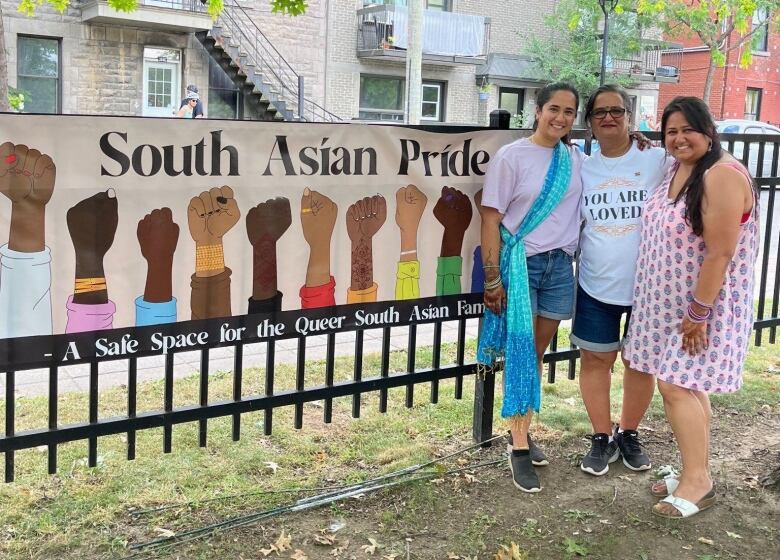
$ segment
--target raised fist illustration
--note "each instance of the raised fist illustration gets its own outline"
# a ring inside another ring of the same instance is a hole
[[[22,144],[15,145],[9,142],[4,142],[0,147],[0,192],[10,199],[14,204],[21,203],[43,208],[51,198],[55,183],[56,169],[51,157],[35,149],[31,149]]]
[[[377,233],[386,220],[387,211],[385,198],[379,195],[375,195],[371,197],[366,197],[356,202],[349,207],[346,214],[346,224],[349,237],[353,244],[368,241]]]
[[[271,242],[275,244],[290,226],[292,221],[290,201],[282,196],[261,203],[249,210],[246,217],[247,234],[250,242],[253,246],[261,242]]]
[[[179,226],[174,222],[170,208],[165,207],[160,209],[155,209],[138,222],[137,235],[142,255],[151,264],[158,262],[170,262],[176,249],[180,230]]]
[[[452,233],[459,232],[465,232],[469,225],[472,217],[472,206],[468,196],[456,189],[446,186],[442,188],[441,195],[436,204],[433,210],[434,215],[447,231]]]
[[[222,238],[238,221],[240,217],[240,212],[231,187],[226,186],[212,188],[208,191],[201,192],[199,196],[193,197],[190,201],[188,208],[188,225],[193,240],[199,245],[214,245],[221,244]]]
[[[396,211],[395,220],[400,229],[404,232],[412,232],[416,233],[423,213],[428,201],[427,196],[414,185],[411,184],[399,189],[396,193]]]
[[[94,195],[81,201],[67,211],[67,226],[76,252],[77,268],[77,277],[81,277],[79,269],[80,264],[87,265],[86,273],[95,274],[98,267],[102,277],[102,262],[106,253],[113,243],[118,223],[118,201],[112,188]]]
[[[321,193],[306,188],[301,199],[301,222],[305,239],[310,246],[329,245],[337,217],[338,207],[331,199]]]

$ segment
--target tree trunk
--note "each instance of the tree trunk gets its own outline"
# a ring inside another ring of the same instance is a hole
[[[421,68],[422,50],[423,15],[423,5],[422,0],[411,0],[407,4],[408,18],[407,78],[407,124],[416,125],[420,123],[422,103],[422,72]]]
[[[2,6],[0,2],[0,112],[7,112],[10,108],[8,98],[8,79],[7,56],[5,42],[3,19]]]
[[[715,69],[715,61],[712,55],[712,49],[717,48],[710,45],[711,53],[709,60],[709,64],[704,84],[704,89],[702,97],[703,101],[710,107],[710,99],[712,91]]]

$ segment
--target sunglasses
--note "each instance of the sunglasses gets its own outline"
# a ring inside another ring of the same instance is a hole
[[[618,107],[612,107],[608,108],[600,108],[596,109],[591,113],[591,117],[599,120],[603,120],[608,113],[615,120],[622,118],[627,112],[626,108]]]

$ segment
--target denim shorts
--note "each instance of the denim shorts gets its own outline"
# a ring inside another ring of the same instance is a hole
[[[560,248],[537,254],[527,258],[527,265],[530,296],[533,314],[553,320],[566,320],[572,317],[574,301],[574,291],[575,287],[573,269],[573,258]]]
[[[625,335],[627,330],[632,308],[631,306],[617,305],[605,303],[592,297],[578,284],[576,298],[576,310],[574,316],[572,332],[570,336],[571,342],[583,349],[595,352],[608,352],[615,351],[620,349],[622,339]],[[624,314],[626,315],[625,325],[621,335],[621,319]]]

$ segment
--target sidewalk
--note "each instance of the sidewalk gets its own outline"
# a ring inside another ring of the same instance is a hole
[[[28,397],[48,395],[49,369],[17,371],[15,395]],[[87,392],[89,388],[89,364],[61,366],[58,371],[58,394],[69,392]],[[127,359],[99,363],[99,390],[127,384]],[[138,382],[164,379],[164,356],[159,356],[137,358],[137,376]],[[200,374],[200,351],[178,353],[174,355],[174,379]],[[210,349],[209,374],[233,370],[234,351],[232,347]],[[243,352],[243,368],[257,367],[265,368],[266,343],[245,344]],[[276,364],[295,364],[297,359],[298,339],[289,339],[276,342]],[[327,337],[323,335],[306,338],[306,361],[325,360]],[[355,332],[345,332],[336,335],[335,356],[354,356]],[[364,330],[364,354],[381,353],[382,329]],[[408,342],[408,327],[396,327],[391,329],[390,351],[406,350]],[[434,329],[432,323],[417,326],[417,347],[432,346]],[[442,325],[442,342],[457,342],[458,321],[448,321]],[[478,319],[469,319],[466,325],[466,339],[476,338],[478,333]],[[4,398],[6,378],[4,374],[0,374],[0,398]]]

